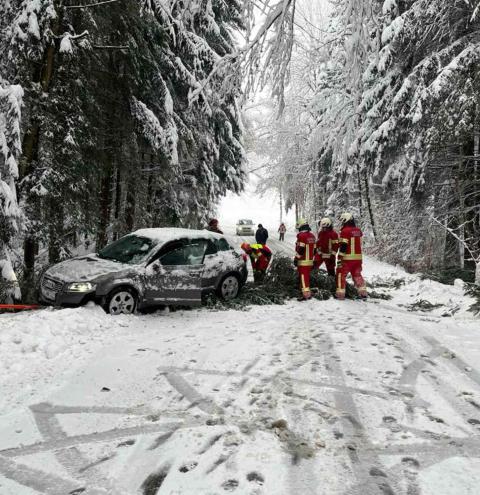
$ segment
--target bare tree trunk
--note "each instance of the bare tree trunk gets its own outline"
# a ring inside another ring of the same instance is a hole
[[[104,174],[101,180],[100,195],[99,203],[100,205],[100,212],[97,231],[96,246],[97,251],[105,246],[108,242],[107,229],[109,223],[110,215],[112,180],[112,168],[111,163],[107,163],[111,157],[107,156],[107,162],[104,170]]]
[[[126,200],[125,220],[127,229],[130,233],[133,229],[135,224],[135,213],[136,199],[135,182],[132,180],[130,180],[128,186]]]
[[[480,182],[480,109],[479,96],[477,92],[477,103],[475,109],[474,134],[474,156],[473,191],[474,195],[472,200],[478,204],[474,211],[472,225],[473,235],[479,244],[478,252],[480,249],[480,188],[479,190]],[[478,263],[477,265],[477,272],[478,270]]]
[[[117,166],[115,176],[115,187],[114,210],[114,225],[113,240],[118,240],[120,233],[120,227],[119,223],[121,204],[121,196],[122,192],[121,183],[121,173],[120,168],[121,167]]]
[[[374,239],[376,241],[377,237],[376,236],[376,230],[371,201],[369,189],[368,178],[367,174],[365,172],[364,177],[365,191],[367,207],[369,215],[370,222]]]
[[[49,263],[55,263],[61,260],[61,245],[63,240],[64,220],[62,205],[52,197],[50,197],[48,206],[49,214],[49,243],[48,247]]]
[[[463,184],[460,182],[461,178],[457,178],[457,188],[459,200],[459,213],[458,217],[459,221],[459,240],[458,244],[459,252],[459,267],[463,270],[465,267],[465,224],[466,220],[465,215],[465,199],[464,195]]]
[[[40,122],[37,115],[35,116],[31,126],[25,135],[22,147],[22,157],[20,161],[20,170],[22,178],[31,174],[34,170],[36,161],[39,153],[40,127]],[[35,232],[28,232],[24,242],[24,285],[31,290],[34,286],[35,253],[39,251]],[[44,54],[41,69],[34,80],[40,84],[43,94],[48,93],[51,86],[55,65],[56,46],[53,41],[47,48]],[[26,198],[26,211],[35,211],[39,209],[38,201],[37,197],[27,193]],[[57,36],[61,23],[61,12],[55,19],[52,25],[52,33]]]
[[[360,166],[357,158],[355,165],[357,176],[358,197],[357,199],[359,206],[359,208],[360,216],[363,217],[363,209],[362,190],[362,186],[361,175]]]
[[[111,215],[114,205],[112,204],[114,184],[114,178],[116,169],[117,155],[120,150],[118,132],[118,122],[119,118],[116,107],[113,104],[106,107],[103,117],[103,135],[101,140],[103,149],[101,155],[102,173],[100,187],[99,205],[100,209],[97,226],[96,247],[97,251],[105,246],[109,242],[108,233],[108,228],[112,220]],[[112,72],[117,70],[114,53],[108,53],[108,58],[106,62],[106,67]],[[113,91],[114,82],[107,74],[104,83],[104,89],[108,95],[109,90]]]
[[[280,185],[279,192],[279,199],[280,217],[280,223],[282,223],[283,219],[283,193],[282,188]]]

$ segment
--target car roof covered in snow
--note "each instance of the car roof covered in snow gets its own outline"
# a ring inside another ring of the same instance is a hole
[[[131,233],[130,235],[134,234],[141,237],[145,237],[153,240],[159,243],[163,243],[177,239],[207,238],[222,238],[221,234],[216,233],[206,230],[197,230],[181,228],[144,228]]]

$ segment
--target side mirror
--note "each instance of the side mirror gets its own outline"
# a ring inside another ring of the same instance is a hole
[[[152,263],[152,269],[155,273],[159,273],[161,270],[160,262],[156,261]]]

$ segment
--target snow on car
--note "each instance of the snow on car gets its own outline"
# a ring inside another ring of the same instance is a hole
[[[101,305],[109,314],[132,313],[137,309],[161,305],[173,305],[192,306],[201,304],[204,294],[215,292],[224,299],[231,299],[237,296],[247,277],[247,269],[243,259],[222,235],[206,231],[170,228],[150,228],[136,231],[108,245],[97,253],[78,257],[64,261],[49,268],[40,279],[40,298],[43,303],[61,306],[75,306],[94,301]]]

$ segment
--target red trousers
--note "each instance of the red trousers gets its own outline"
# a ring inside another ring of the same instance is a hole
[[[342,262],[341,267],[337,268],[336,275],[336,295],[338,299],[345,299],[346,276],[350,273],[352,276],[354,284],[357,289],[360,296],[365,298],[367,295],[367,291],[365,282],[362,276],[362,260],[346,260]]]
[[[315,267],[320,268],[324,262],[328,274],[332,276],[335,276],[335,269],[336,261],[335,256],[331,256],[330,258],[327,258],[317,257]]]
[[[307,299],[311,298],[310,281],[310,274],[313,266],[299,266],[297,267],[299,278],[301,291],[304,298]]]

